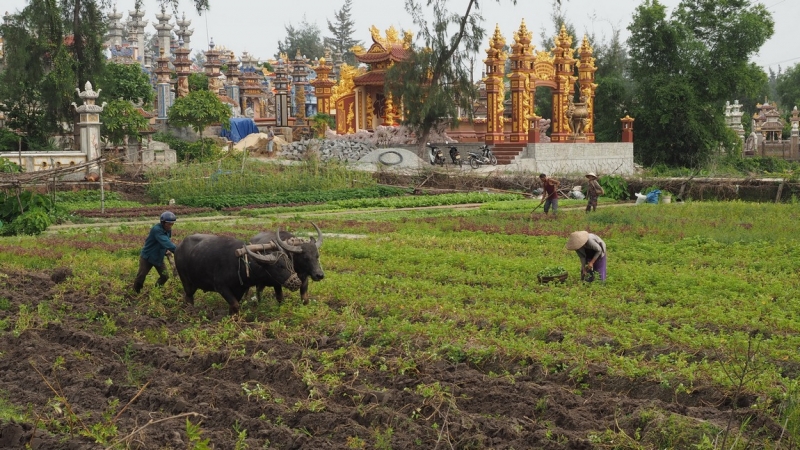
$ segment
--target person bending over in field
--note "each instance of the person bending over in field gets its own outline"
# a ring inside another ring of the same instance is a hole
[[[167,268],[164,262],[164,258],[167,254],[171,255],[176,250],[176,246],[171,240],[171,230],[177,218],[175,214],[169,211],[166,211],[160,215],[160,223],[154,225],[150,230],[140,254],[138,272],[134,281],[133,288],[137,294],[141,292],[146,277],[154,266],[159,274],[159,278],[156,284],[163,287],[169,277]]]
[[[576,231],[570,234],[566,247],[567,250],[575,251],[581,261],[581,281],[594,281],[595,274],[599,275],[600,281],[605,281],[606,277],[606,273],[607,251],[605,242],[599,237],[586,231]]]

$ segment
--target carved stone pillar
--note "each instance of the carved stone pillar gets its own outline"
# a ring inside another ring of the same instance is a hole
[[[528,31],[523,20],[518,31],[513,34],[515,42],[512,46],[510,83],[512,116],[511,131],[508,141],[523,143],[528,142],[529,115],[533,113],[533,98],[531,91],[534,58],[531,43],[532,33]]]
[[[551,142],[566,142],[570,139],[572,132],[569,116],[570,99],[574,94],[574,85],[576,78],[573,74],[575,60],[572,45],[572,37],[568,34],[564,25],[562,25],[560,32],[556,39],[556,45],[554,49],[554,59],[556,87],[553,91],[553,109]]]
[[[580,57],[580,62],[578,67],[580,90],[580,101],[585,103],[587,108],[588,114],[584,128],[584,133],[586,142],[595,142],[594,123],[594,113],[593,108],[597,84],[594,83],[597,69],[595,65],[595,58],[592,57],[593,50],[589,43],[588,39],[585,35],[579,51]]]
[[[92,163],[86,167],[86,179],[97,179],[100,170],[99,166],[95,161],[100,158],[101,154],[100,140],[101,138],[100,130],[102,125],[99,119],[100,115],[106,105],[105,101],[102,105],[96,105],[96,100],[100,94],[101,89],[94,91],[90,82],[87,81],[83,93],[78,87],[76,90],[80,98],[83,99],[83,105],[77,106],[74,102],[73,105],[79,115],[79,123],[76,123],[80,129],[80,149],[86,156],[87,162]]]
[[[185,43],[182,39],[178,40],[179,46],[175,51],[175,58],[173,62],[177,76],[176,97],[185,97],[189,92],[188,78],[191,72],[190,73],[191,62],[189,58],[190,50],[185,47]]]
[[[276,91],[275,104],[276,124],[277,127],[288,127],[289,112],[288,89],[289,82],[286,65],[282,57],[276,62],[274,84]]]

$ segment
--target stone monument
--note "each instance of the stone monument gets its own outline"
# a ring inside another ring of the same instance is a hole
[[[77,124],[80,128],[80,149],[86,155],[87,163],[86,174],[85,179],[92,181],[99,179],[100,168],[98,162],[101,155],[100,144],[100,133],[101,123],[99,119],[100,115],[106,105],[105,101],[102,105],[96,105],[96,100],[100,94],[101,89],[94,91],[90,82],[87,81],[83,93],[78,87],[76,90],[80,98],[83,99],[83,105],[77,106],[73,101],[72,106],[75,107],[80,117],[79,123]]]

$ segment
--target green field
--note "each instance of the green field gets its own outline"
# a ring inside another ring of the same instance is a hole
[[[137,299],[129,295],[138,252],[149,226],[127,226],[55,232],[37,237],[16,237],[0,239],[0,266],[5,270],[44,270],[71,266],[75,274],[58,287],[66,292],[84,292],[89,299],[101,293],[114,308],[103,312],[103,321],[86,319],[86,329],[102,332],[109,323],[123,322],[115,311],[125,311],[178,324],[180,332],[166,338],[158,329],[104,330],[138,340],[184,348],[199,353],[244,350],[254,336],[230,324],[242,320],[273,338],[305,346],[314,358],[331,363],[315,366],[315,383],[334,383],[341,371],[380,370],[365,354],[384,358],[385,369],[397,374],[434,361],[466,365],[490,376],[514,377],[534,368],[544,374],[561,376],[575,395],[589,395],[598,376],[649,386],[679,404],[709,388],[726,398],[748,398],[743,410],[759,413],[785,428],[779,436],[748,425],[737,413],[733,430],[760,440],[764,448],[778,448],[799,438],[797,376],[800,371],[800,297],[797,205],[691,202],[666,205],[601,204],[596,213],[584,214],[582,202],[564,202],[558,216],[530,215],[532,200],[488,202],[465,209],[450,207],[416,210],[345,210],[342,205],[332,209],[271,214],[269,208],[237,216],[226,222],[177,221],[173,237],[177,241],[194,232],[227,234],[246,239],[261,230],[281,227],[308,234],[314,221],[326,235],[320,256],[327,278],[310,284],[311,304],[302,306],[295,292],[280,306],[269,297],[260,303],[244,302],[240,319],[224,317],[228,306],[217,293],[198,293],[195,311],[182,307],[180,281],[172,278],[163,291],[153,288]],[[563,247],[570,232],[584,229],[601,236],[608,245],[608,280],[604,283],[581,283],[577,256]],[[21,333],[28,327],[46,327],[71,314],[55,297],[45,309],[11,311],[2,323],[6,332]],[[552,265],[567,268],[570,276],[564,284],[539,284],[535,273]],[[316,350],[312,344],[322,336],[336,338],[336,349]],[[733,433],[730,425],[716,423],[715,433]],[[735,413],[738,407],[720,409]]]

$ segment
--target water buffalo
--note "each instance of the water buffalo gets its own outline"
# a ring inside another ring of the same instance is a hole
[[[275,246],[277,250],[261,254],[248,249],[245,242],[231,237],[202,234],[193,234],[184,239],[177,247],[175,254],[175,265],[184,289],[184,300],[193,305],[195,292],[199,289],[207,292],[216,291],[228,302],[230,315],[238,313],[241,299],[250,287],[265,283],[273,283],[279,286],[285,286],[291,290],[296,290],[301,287],[301,282],[294,270],[288,254]],[[246,256],[237,256],[237,251],[244,248]]]
[[[249,241],[253,244],[264,244],[274,241],[289,254],[292,260],[293,268],[301,281],[300,290],[301,298],[304,304],[308,304],[308,277],[318,282],[324,278],[324,272],[319,261],[319,251],[323,242],[323,236],[316,224],[312,223],[317,232],[318,239],[305,240],[297,238],[291,233],[284,231],[259,233]],[[256,294],[259,301],[261,297],[261,293],[266,286],[273,286],[277,302],[283,302],[282,284],[269,280],[265,282],[256,282]]]

